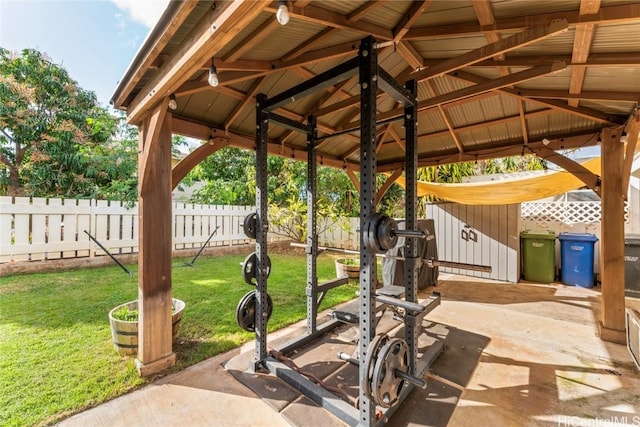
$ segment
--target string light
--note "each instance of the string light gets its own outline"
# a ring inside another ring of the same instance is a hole
[[[288,7],[288,1],[286,0],[279,0],[279,5],[276,14],[276,18],[278,22],[282,25],[286,25],[289,22],[290,18]]]
[[[211,65],[209,68],[208,84],[213,87],[217,87],[219,84],[219,79],[217,74],[217,70],[214,64],[214,60],[212,58]]]
[[[176,110],[177,108],[177,103],[175,94],[171,94],[169,98],[168,108],[172,110]]]

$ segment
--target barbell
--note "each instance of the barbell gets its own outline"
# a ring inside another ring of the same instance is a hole
[[[365,364],[366,380],[363,386],[365,394],[374,400],[380,407],[389,408],[398,403],[401,392],[407,382],[424,389],[428,386],[424,380],[409,373],[409,352],[407,342],[400,338],[392,338],[385,334],[378,334],[373,338],[368,347],[365,358]],[[337,357],[354,365],[359,366],[359,361],[340,351]]]
[[[492,267],[486,265],[472,264],[448,261],[440,260],[433,258],[426,259],[422,258],[418,258],[418,261],[425,264],[430,268],[442,266],[441,267],[462,269],[489,273],[492,272]],[[360,255],[359,251],[337,248],[317,246],[319,250],[324,250],[350,254]],[[397,260],[406,261],[406,257],[395,256],[377,253],[377,257]],[[289,244],[294,247],[305,247],[307,245],[293,242]]]
[[[418,230],[400,230],[396,220],[382,213],[379,212],[372,215],[366,225],[366,231],[364,234],[364,242],[367,247],[377,252],[384,252],[394,247],[397,243],[398,237],[423,238],[428,237],[426,232]]]

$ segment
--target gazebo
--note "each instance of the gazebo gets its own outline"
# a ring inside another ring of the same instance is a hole
[[[307,138],[294,130],[308,126],[308,116],[317,118],[317,143],[313,150],[318,164],[343,169],[360,191],[370,192],[361,181],[363,144],[376,159],[367,172],[388,174],[383,191],[407,170],[407,153],[411,152],[418,167],[533,153],[567,169],[602,197],[601,279],[602,283],[601,339],[625,343],[624,256],[624,202],[640,128],[640,2],[611,0],[557,0],[549,3],[530,0],[390,1],[279,1],[220,0],[216,1],[172,1],[140,49],[116,89],[111,102],[126,113],[128,122],[139,127],[139,291],[140,313],[138,367],[141,375],[150,375],[174,364],[171,337],[171,190],[205,157],[228,145],[254,150],[258,145],[268,154],[308,161]],[[388,90],[371,92],[373,133],[362,131],[361,82],[357,74],[331,79],[325,73],[358,56],[362,39],[372,40],[380,70],[374,64],[372,82],[416,81],[416,148],[406,146],[402,102]],[[256,95],[270,97],[312,81],[305,95],[273,104],[271,112],[279,118],[259,145],[256,140]],[[601,145],[602,177],[594,174],[562,154],[563,150]],[[178,134],[206,141],[172,169],[171,164],[171,134]]]

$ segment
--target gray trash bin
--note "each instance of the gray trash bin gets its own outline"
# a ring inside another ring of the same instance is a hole
[[[625,296],[640,298],[640,234],[627,234],[625,237]]]

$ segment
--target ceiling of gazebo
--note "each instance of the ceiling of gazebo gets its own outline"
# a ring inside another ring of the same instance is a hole
[[[171,94],[176,94],[177,108],[173,113],[173,132],[204,139],[222,137],[231,144],[252,149],[255,129],[255,95],[260,92],[273,96],[355,56],[361,39],[371,34],[378,42],[379,65],[398,80],[417,79],[419,108],[418,135],[420,166],[519,154],[532,151],[596,145],[602,127],[623,126],[640,101],[640,2],[609,0],[530,0],[336,1],[290,1],[290,22],[283,26],[274,19],[278,2],[238,1],[172,2],[145,42],[112,97],[115,107],[126,110],[130,123],[140,123],[149,109]],[[322,164],[358,170],[359,132],[341,133],[359,125],[359,95],[357,75],[339,84],[320,90],[277,109],[275,113],[303,123],[309,114],[318,115],[319,135],[341,134],[321,141],[317,153]],[[378,171],[392,171],[403,166],[404,152],[402,121],[378,126]],[[306,137],[273,123],[269,126],[270,153],[305,159]],[[396,114],[401,106],[381,92],[377,102],[380,120]],[[221,84],[214,88],[207,84],[208,69],[213,60],[218,70]]]

